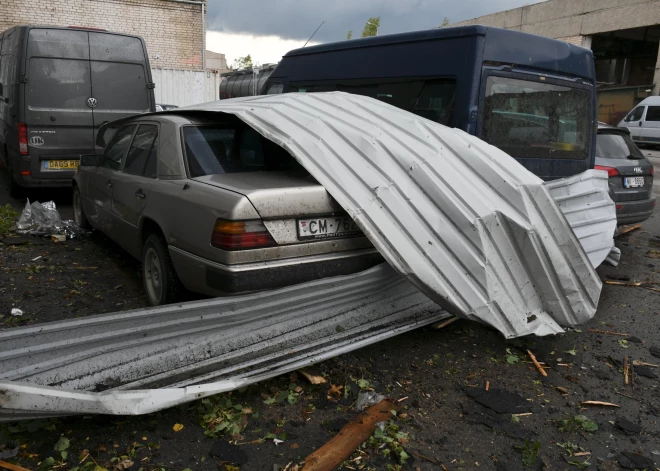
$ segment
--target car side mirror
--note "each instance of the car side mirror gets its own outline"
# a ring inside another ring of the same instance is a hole
[[[95,155],[82,155],[80,161],[80,166],[91,167],[95,167],[99,166],[101,159],[102,155],[97,155],[93,154]]]

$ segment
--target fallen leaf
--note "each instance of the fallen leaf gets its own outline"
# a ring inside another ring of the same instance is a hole
[[[556,391],[557,390],[563,394],[569,394],[569,390],[567,388],[561,387],[556,387]]]
[[[182,430],[185,427],[181,424],[177,424],[179,423],[175,424],[174,423],[173,430],[174,432],[178,432]]]
[[[300,446],[296,443],[294,443],[289,447],[292,449],[298,449],[299,447]]]
[[[117,471],[122,471],[131,467],[135,464],[134,463],[133,461],[127,458],[126,458],[114,464],[113,469]]]
[[[252,409],[248,407],[249,408],[243,408],[242,411],[244,414],[251,414],[253,413],[253,409]]]
[[[333,395],[339,397],[341,396],[341,391],[343,388],[343,386],[339,386],[332,384],[329,390],[328,391],[328,396],[332,396]]]

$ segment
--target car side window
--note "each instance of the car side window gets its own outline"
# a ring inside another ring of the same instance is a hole
[[[152,150],[155,146],[156,140],[158,133],[158,126],[150,124],[145,124],[140,126],[134,137],[125,161],[124,170],[125,173],[135,175],[145,175],[145,169]]]
[[[106,148],[100,166],[114,170],[119,170],[121,163],[121,161],[131,141],[136,125],[127,125],[118,130]]]
[[[641,120],[644,111],[644,107],[643,106],[639,106],[633,110],[628,116],[626,119],[627,122],[633,121],[637,121]]]

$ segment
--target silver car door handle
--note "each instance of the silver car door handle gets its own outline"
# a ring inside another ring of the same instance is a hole
[[[146,198],[146,194],[140,189],[141,190],[136,191],[135,196],[142,199]]]
[[[106,185],[108,188],[112,188],[112,182],[110,181],[109,180],[106,184]]]

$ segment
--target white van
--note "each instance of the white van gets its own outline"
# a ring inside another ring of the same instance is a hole
[[[630,135],[634,142],[639,143],[660,144],[660,96],[651,96],[640,102],[617,126],[629,129]]]

